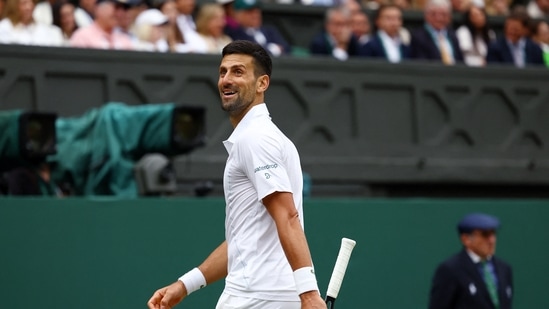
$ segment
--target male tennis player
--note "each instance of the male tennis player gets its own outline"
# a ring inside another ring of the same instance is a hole
[[[224,188],[226,204],[225,236],[226,240],[205,259],[202,264],[188,272],[173,283],[156,291],[148,303],[150,309],[170,309],[191,293],[213,282],[225,278],[225,288],[215,309],[314,309],[321,308],[326,309],[326,305],[319,293],[311,257],[303,227],[302,190],[303,182],[299,156],[294,144],[285,136],[271,120],[263,95],[269,86],[272,67],[272,62],[267,52],[258,44],[248,41],[234,41],[223,48],[218,84],[223,110],[227,111],[234,130],[224,145],[229,154],[224,173]]]

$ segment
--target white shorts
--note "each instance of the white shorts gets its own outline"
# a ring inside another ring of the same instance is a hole
[[[297,301],[296,302],[286,301],[272,301],[250,298],[234,296],[223,292],[219,299],[215,309],[301,309],[301,302]]]

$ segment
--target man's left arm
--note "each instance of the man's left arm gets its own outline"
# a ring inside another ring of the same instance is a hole
[[[295,271],[305,267],[312,267],[312,260],[308,245],[303,228],[300,223],[299,214],[294,204],[292,192],[275,192],[265,197],[262,201],[267,210],[275,222],[278,234],[281,244],[292,270]],[[321,298],[318,289],[307,291],[299,295],[302,303],[302,308],[326,308],[326,304]]]

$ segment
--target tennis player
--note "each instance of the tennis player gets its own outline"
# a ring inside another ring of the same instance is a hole
[[[226,204],[225,241],[217,248],[197,267],[184,274],[175,282],[156,291],[148,302],[149,309],[165,309],[172,308],[191,293],[213,282],[225,278],[225,287],[215,309],[326,309],[326,305],[319,293],[311,256],[303,227],[302,193],[303,181],[299,155],[294,145],[271,120],[264,98],[265,93],[269,86],[272,68],[272,62],[267,52],[258,44],[247,41],[234,41],[223,48],[218,81],[222,109],[228,112],[234,131],[224,143],[228,156],[223,178]]]

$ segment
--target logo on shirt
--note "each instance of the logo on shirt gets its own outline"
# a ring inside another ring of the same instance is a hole
[[[270,179],[271,175],[269,173],[265,173],[265,177],[266,179]]]
[[[260,171],[271,169],[274,169],[278,167],[278,164],[276,163],[272,164],[268,164],[263,166],[257,167],[254,169],[254,173],[256,173]]]

